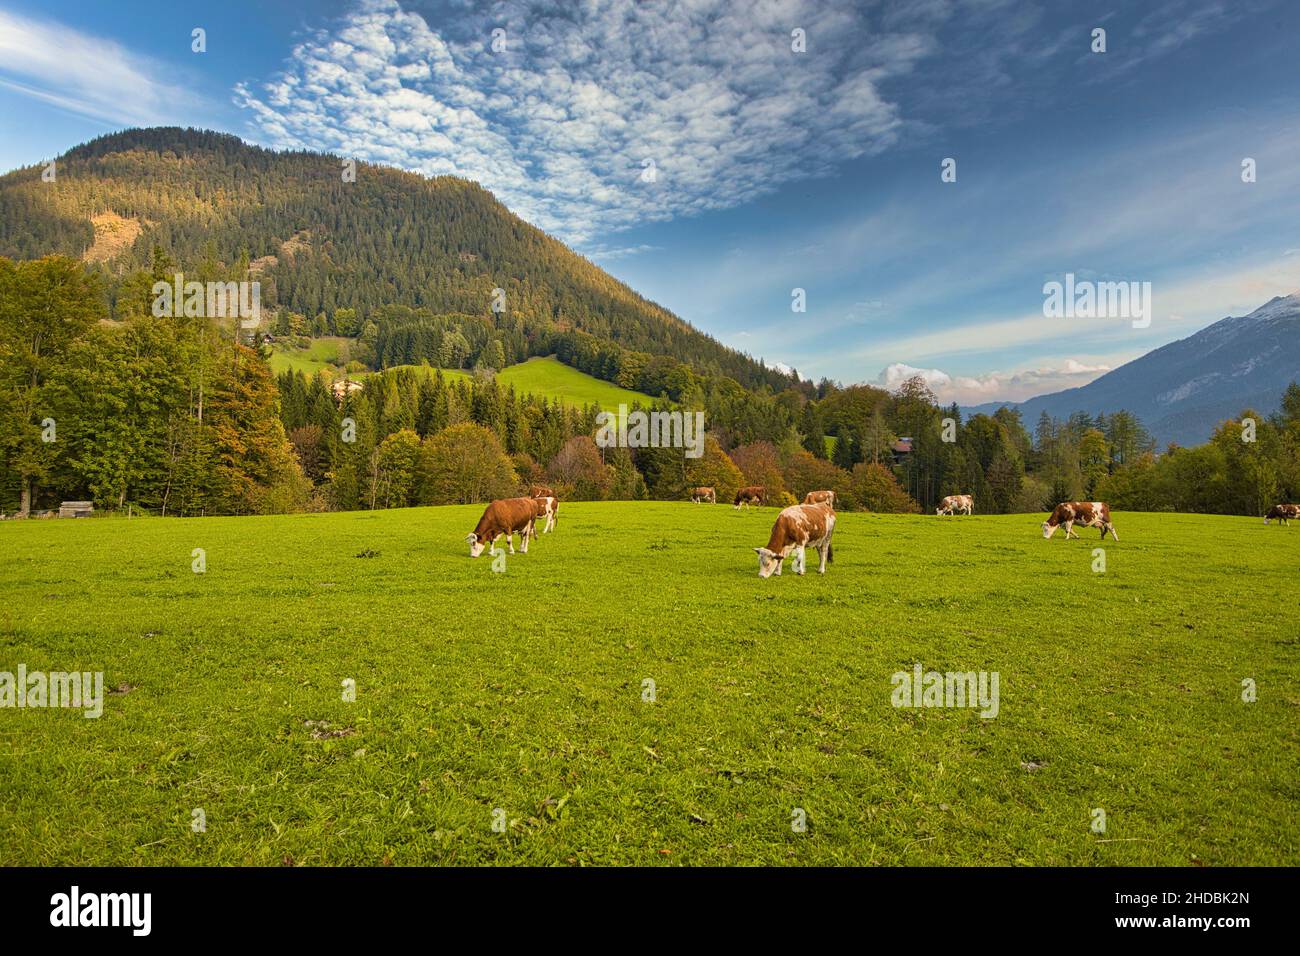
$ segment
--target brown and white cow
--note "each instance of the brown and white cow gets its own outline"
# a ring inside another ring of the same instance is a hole
[[[716,489],[710,486],[692,487],[690,496],[693,503],[699,503],[706,502],[709,503],[716,503]]]
[[[780,576],[783,560],[794,553],[794,572],[801,575],[805,572],[805,548],[811,546],[818,551],[820,558],[819,573],[824,574],[828,561],[833,561],[832,537],[836,516],[832,508],[824,504],[800,504],[785,508],[779,514],[773,527],[767,548],[754,548],[759,557],[759,578],[768,578],[774,573]]]
[[[555,493],[550,487],[539,485],[530,485],[529,496],[534,498],[551,497],[555,497]]]
[[[535,520],[545,519],[545,525],[541,533],[550,533],[556,525],[558,520],[558,499],[552,496],[546,497],[535,497],[530,499],[534,504],[534,510]]]
[[[1055,532],[1058,526],[1065,526],[1066,538],[1079,536],[1073,533],[1072,528],[1075,523],[1090,527],[1097,527],[1101,529],[1101,536],[1103,541],[1108,531],[1117,542],[1118,537],[1110,518],[1109,506],[1103,502],[1075,502],[1059,503],[1042,527],[1044,538],[1050,539]]]
[[[1289,520],[1294,519],[1300,519],[1300,505],[1294,504],[1276,504],[1269,510],[1264,519],[1266,525],[1273,519],[1277,519],[1284,525],[1289,524]]]
[[[936,510],[936,515],[953,515],[958,512],[969,515],[973,513],[973,495],[951,495],[943,498]]]
[[[470,546],[470,557],[475,558],[481,555],[485,548],[489,548],[489,554],[495,555],[495,543],[502,535],[506,536],[510,553],[514,553],[512,534],[519,533],[522,539],[521,548],[522,553],[528,553],[528,539],[535,534],[534,524],[537,506],[534,499],[526,497],[493,500],[488,504],[474,531],[467,536],[466,541]]]
[[[807,492],[803,504],[825,504],[829,506],[833,509],[835,502],[835,494],[833,490],[821,490]]]
[[[762,504],[764,500],[764,486],[748,486],[739,489],[736,494],[733,504],[734,508],[740,508],[742,505],[747,506],[751,504]]]

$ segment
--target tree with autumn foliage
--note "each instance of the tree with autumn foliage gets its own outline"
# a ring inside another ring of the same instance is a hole
[[[784,483],[799,502],[809,491],[830,490],[836,492],[837,508],[850,508],[852,503],[850,474],[823,458],[818,458],[806,451],[799,451],[791,457],[784,470]]]
[[[745,484],[744,476],[730,457],[726,454],[713,436],[706,434],[702,454],[698,459],[686,459],[686,470],[689,487],[714,487],[718,502],[731,501],[740,487]]]
[[[468,421],[448,427],[422,444],[418,468],[418,499],[421,504],[455,504],[478,503],[515,495],[519,489],[519,480],[510,459],[495,434],[483,426]]]
[[[731,459],[743,474],[746,485],[760,485],[764,487],[767,498],[774,501],[786,490],[783,475],[781,458],[777,449],[771,442],[759,441],[738,447],[731,452]]]
[[[916,513],[920,510],[915,500],[900,487],[892,472],[880,464],[861,462],[854,467],[851,478],[850,489],[855,501],[867,510],[886,513]]]

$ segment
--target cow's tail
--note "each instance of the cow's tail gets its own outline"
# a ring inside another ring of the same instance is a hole
[[[827,563],[833,563],[833,541],[828,541],[827,550]]]

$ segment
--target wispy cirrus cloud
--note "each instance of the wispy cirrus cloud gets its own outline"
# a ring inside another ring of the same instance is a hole
[[[156,79],[167,72],[116,42],[69,28],[60,22],[30,18],[0,10],[0,86],[75,114],[112,125],[153,125],[170,121],[196,98],[181,88]]]
[[[586,249],[585,253],[589,258],[599,261],[613,261],[662,250],[661,246],[650,244],[643,243],[629,246],[597,246]]]
[[[1140,19],[1125,33],[1109,41],[1108,50],[1123,54],[1098,58],[1088,53],[1082,54],[1080,59],[1095,63],[1100,67],[1093,81],[1103,81],[1137,71],[1144,63],[1173,53],[1194,40],[1214,31],[1223,29],[1241,18],[1257,16],[1274,4],[1274,0],[1205,0],[1190,3],[1186,0],[1166,0],[1144,9]],[[1114,25],[1113,14],[1099,17],[1096,24],[1104,28]]]
[[[507,0],[467,11],[435,30],[424,17],[392,0],[365,0],[339,24],[314,34],[294,48],[282,73],[262,86],[238,85],[235,102],[248,109],[263,138],[273,146],[320,149],[389,163],[428,174],[456,174],[480,181],[524,218],[581,245],[600,232],[736,206],[794,180],[828,174],[838,163],[890,147],[904,125],[897,108],[880,93],[882,83],[906,73],[933,48],[933,39],[921,33],[870,30],[854,5],[813,0],[752,4],[705,0],[688,5],[648,4],[625,0],[544,9],[537,4]],[[791,30],[806,30],[809,53],[792,52]]]

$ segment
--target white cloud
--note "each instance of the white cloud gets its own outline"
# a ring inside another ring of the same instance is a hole
[[[156,125],[173,119],[194,100],[193,96],[178,88],[153,79],[165,70],[110,40],[83,33],[56,22],[31,19],[0,10],[0,86],[77,114],[115,125]]]
[[[1039,395],[1084,385],[1110,370],[1110,366],[1103,364],[1090,364],[1069,357],[1058,366],[1037,367],[1009,373],[995,371],[976,376],[951,375],[937,368],[923,369],[900,363],[893,363],[882,370],[874,384],[892,391],[908,379],[919,375],[943,403],[957,402],[963,405],[973,405],[993,401],[1021,401]]]
[[[946,373],[938,369],[922,369],[903,363],[896,362],[884,368],[878,376],[875,384],[892,391],[909,379],[920,376],[933,391],[938,391],[949,386],[952,378]]]
[[[662,247],[644,243],[631,246],[613,247],[600,246],[586,249],[583,253],[590,259],[602,261],[612,261],[631,257],[654,251],[660,251]]]
[[[259,88],[240,84],[234,94],[271,146],[327,150],[435,174],[452,173],[480,181],[522,217],[578,245],[603,231],[730,207],[771,191],[784,182],[826,174],[845,160],[881,151],[896,141],[903,121],[879,89],[933,49],[932,39],[871,29],[853,5],[806,0],[755,4],[702,0],[686,5],[650,4],[626,0],[563,7],[563,16],[522,0],[504,0],[471,10],[438,30],[394,0],[363,0],[334,30],[317,32],[294,49],[282,73]],[[792,53],[790,33],[795,26],[807,30],[810,53]],[[494,28],[506,29],[504,52],[492,52]],[[647,160],[654,162],[654,182],[643,177]]]

